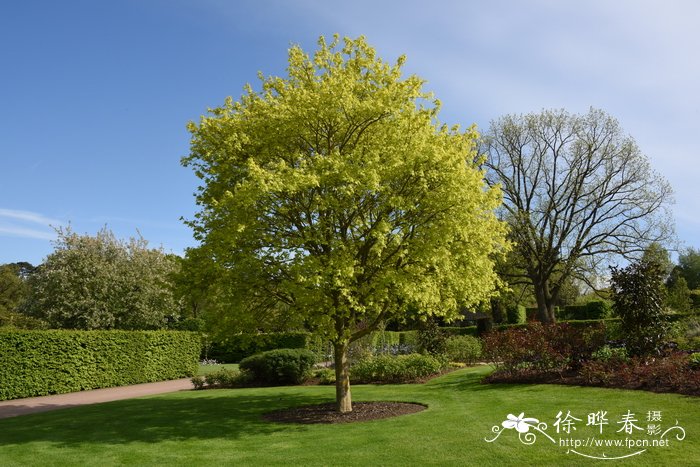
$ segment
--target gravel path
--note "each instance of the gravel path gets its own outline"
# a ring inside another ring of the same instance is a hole
[[[55,410],[70,407],[113,401],[192,389],[192,384],[189,378],[183,379],[110,388],[99,389],[66,394],[54,395],[4,401],[0,401],[0,419],[13,417],[27,414]]]

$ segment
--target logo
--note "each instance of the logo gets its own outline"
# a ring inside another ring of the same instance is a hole
[[[578,417],[569,410],[559,410],[551,425],[532,417],[526,417],[524,411],[518,415],[508,414],[500,425],[494,425],[491,430],[495,437],[483,439],[490,443],[494,442],[505,432],[513,430],[523,445],[534,445],[540,438],[558,448],[566,448],[566,453],[593,459],[603,459],[607,460],[622,459],[640,455],[652,448],[669,448],[673,442],[683,441],[686,435],[685,429],[679,426],[677,419],[672,426],[666,425],[662,411],[650,410],[639,416],[629,410],[625,413],[610,418],[607,410],[598,410]]]

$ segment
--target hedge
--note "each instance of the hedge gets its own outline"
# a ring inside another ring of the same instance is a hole
[[[3,357],[3,362],[0,366],[0,400],[4,400],[150,382],[189,377],[196,373],[201,349],[201,336],[196,333],[180,331],[85,331],[48,330],[44,331],[0,331],[0,353]]]
[[[608,318],[611,314],[611,305],[607,302],[600,300],[593,300],[581,305],[571,305],[565,306],[562,313],[562,317],[565,319],[574,320],[582,320],[603,319]]]
[[[210,343],[205,356],[223,363],[237,363],[249,356],[263,352],[283,348],[306,348],[318,354],[322,352],[322,341],[308,332],[302,331],[247,334],[233,335],[223,341]]]

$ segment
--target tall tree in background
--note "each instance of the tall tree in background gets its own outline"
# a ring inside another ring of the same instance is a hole
[[[465,132],[437,125],[439,103],[421,89],[424,82],[416,76],[401,77],[402,56],[394,66],[381,61],[362,37],[339,44],[338,38],[328,45],[322,37],[313,57],[295,46],[289,50],[288,78],[262,78],[261,93],[248,88],[239,103],[230,99],[188,129],[192,132],[191,155],[183,160],[204,181],[196,197],[201,210],[190,224],[201,244],[196,255],[209,261],[219,277],[228,283],[231,316],[280,307],[329,339],[334,346],[336,369],[336,399],[339,412],[352,411],[347,360],[348,345],[375,329],[382,322],[415,309],[426,315],[457,316],[461,306],[477,304],[490,298],[496,280],[490,255],[504,248],[505,229],[492,212],[500,203],[499,190],[485,187],[482,173],[474,163],[476,133],[470,129]]]
[[[178,264],[158,249],[149,249],[146,241],[142,238],[132,238],[127,242],[116,239],[112,233],[105,228],[95,236],[79,235],[69,230],[59,229],[55,249],[29,278],[30,294],[25,306],[26,313],[46,321],[54,328],[87,329],[156,329],[167,327],[169,317],[177,313],[177,304],[173,297],[171,278]]]
[[[700,251],[692,247],[680,252],[678,260],[678,265],[673,270],[668,285],[672,286],[675,281],[680,277],[684,278],[690,290],[700,289]]]
[[[624,133],[616,120],[600,110],[591,109],[586,115],[573,115],[561,110],[524,115],[509,115],[492,122],[489,133],[484,139],[489,182],[502,188],[504,200],[501,217],[510,224],[515,257],[522,261],[520,276],[532,282],[538,307],[538,319],[544,322],[554,322],[554,305],[565,281],[572,276],[590,283],[590,271],[601,271],[613,256],[638,257],[652,242],[665,243],[673,234],[668,206],[672,199],[672,189],[665,179],[652,170],[647,159],[640,151],[633,139]]]

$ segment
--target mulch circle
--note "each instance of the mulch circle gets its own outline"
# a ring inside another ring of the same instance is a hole
[[[397,402],[353,402],[352,407],[352,412],[343,414],[336,411],[336,403],[328,403],[297,407],[268,413],[263,415],[264,420],[282,423],[315,424],[325,424],[348,423],[381,419],[394,417],[419,412],[427,408],[425,405],[415,403]]]

